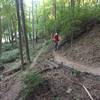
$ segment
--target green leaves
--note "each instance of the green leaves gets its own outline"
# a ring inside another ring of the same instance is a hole
[[[71,7],[71,0],[69,0],[69,2],[65,0],[56,0],[56,22],[55,20],[53,14],[52,15],[53,9],[52,0],[44,0],[44,4],[43,4],[42,0],[40,6],[38,3],[37,8],[36,10],[36,8],[34,4],[34,12],[33,10],[34,16],[34,23],[35,27],[34,32],[36,33],[37,31],[37,35],[43,36],[47,38],[50,38],[50,33],[54,31],[55,23],[56,23],[57,31],[63,35],[65,36],[69,34],[70,36],[70,33],[76,31],[76,30],[80,30],[82,23],[87,22],[89,19],[94,18],[98,20],[100,20],[100,4],[97,4],[95,0],[89,1],[91,0],[84,0],[84,3],[83,0],[74,0],[75,2],[74,9],[71,9],[74,7]],[[16,19],[16,12],[15,1],[13,0],[0,0],[1,5],[1,9],[0,13],[3,17],[2,21],[2,26],[4,29],[4,31],[7,30],[9,25],[12,25],[12,18],[14,23],[15,21],[15,27],[17,26]],[[32,35],[32,17],[30,17],[30,22],[28,21],[29,19],[29,10],[24,12],[26,12],[26,18],[27,30],[29,35]],[[30,15],[32,14],[31,7],[30,9]],[[38,19],[38,23],[37,25],[37,21]],[[36,12],[36,11],[37,10],[37,11],[37,15]]]
[[[8,63],[14,61],[15,61],[19,54],[19,50],[18,49],[14,49],[14,50],[7,51],[2,53],[1,58],[0,56],[0,61],[3,63]]]
[[[22,93],[23,97],[24,100],[28,100],[26,98],[32,94],[33,91],[33,94],[35,90],[39,88],[39,86],[43,81],[42,77],[37,73],[35,72],[28,72],[24,74],[23,79],[24,80],[22,80],[24,84],[23,85]]]
[[[100,19],[100,5],[97,5],[96,2],[88,1],[82,2],[84,1],[75,2],[74,11],[74,13],[72,10],[70,6],[70,2],[68,2],[64,0],[57,0],[56,3],[57,6],[56,11],[57,14],[56,23],[57,26],[56,26],[59,33],[61,33],[63,35],[67,35],[67,34],[71,35],[70,33],[75,31],[76,33],[76,31],[79,32],[81,28],[81,24],[85,22],[91,18],[95,17],[96,19]],[[40,24],[36,27],[39,27],[40,33],[43,34],[43,27],[44,25],[43,20],[44,12],[43,14],[44,10],[45,10],[46,20],[46,29],[47,33],[45,34],[44,35],[47,36],[46,34],[50,35],[48,34],[54,30],[54,26],[55,20],[53,20],[52,13],[52,3],[49,1],[47,1],[45,5],[45,9],[44,9],[43,5],[40,6],[38,12],[38,16],[39,16],[38,18],[40,19],[38,24]],[[73,16],[73,12],[74,14],[74,19]]]

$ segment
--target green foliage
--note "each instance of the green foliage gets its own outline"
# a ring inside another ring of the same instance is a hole
[[[13,32],[15,32],[16,24],[17,26],[16,15],[16,11],[15,0],[0,0],[0,15],[2,16],[1,19],[1,23],[0,21],[1,25],[2,26],[0,26],[2,30],[2,34],[5,39],[6,35],[8,39],[8,36],[10,36],[13,30]]]
[[[44,0],[44,5],[42,0],[40,5],[37,5],[37,9],[34,3],[34,12],[33,10],[34,16],[34,24],[35,28],[34,30],[35,34],[37,31],[37,35],[38,35],[47,39],[50,38],[51,32],[54,32],[56,25],[57,31],[57,32],[66,37],[69,38],[71,37],[71,33],[74,33],[74,36],[78,35],[83,28],[81,27],[82,25],[83,24],[87,22],[91,19],[95,19],[100,21],[100,4],[95,0],[74,0],[74,2],[75,2],[73,6],[71,6],[71,0],[56,0],[56,21],[53,13],[53,8],[52,1],[54,0]],[[1,22],[2,27],[4,31],[3,33],[3,37],[11,35],[11,30],[13,25],[13,30],[14,32],[16,28],[17,29],[16,11],[16,9],[15,0],[1,0],[1,10],[0,14],[4,17],[3,18]],[[26,26],[27,34],[31,40],[32,35],[33,37],[32,28],[32,20],[31,16],[32,12],[31,13],[31,8],[26,11],[26,7],[25,9],[26,21]],[[44,32],[44,26],[45,26],[46,30]],[[29,16],[29,14],[30,15],[30,19]],[[30,14],[29,13],[30,11]]]
[[[54,32],[54,27],[56,23],[57,32],[64,36],[65,38],[65,35],[68,39],[69,38],[71,37],[71,33],[73,33],[75,37],[81,33],[84,28],[82,26],[86,23],[90,21],[92,22],[92,18],[93,19],[100,21],[100,4],[97,4],[97,2],[91,1],[85,1],[83,4],[83,1],[80,1],[80,3],[76,1],[75,0],[74,10],[73,7],[71,7],[70,3],[64,0],[57,0],[56,3],[57,7],[56,5],[56,20],[55,20],[53,15],[52,14],[52,3],[49,1],[45,3],[45,10],[44,8],[43,4],[38,11],[39,21],[38,26],[41,26],[39,27],[41,32],[39,32],[45,36],[45,37],[49,37],[51,32]],[[45,16],[46,18],[46,34],[43,34],[43,29],[44,31],[43,25],[44,27],[45,23],[43,19]],[[45,15],[44,16],[44,11],[45,11]]]
[[[34,91],[38,89],[40,84],[44,81],[43,80],[41,76],[35,72],[29,72],[25,73],[25,75],[23,77],[23,81],[22,79],[23,83],[23,85],[22,94],[23,100],[27,100],[27,97],[31,95],[33,92],[34,94]]]
[[[48,40],[46,43],[47,46],[51,44],[51,40]]]
[[[4,43],[2,47],[3,51],[7,51],[12,49],[12,45],[10,43],[8,44],[5,43],[5,45]]]
[[[16,60],[19,55],[19,50],[17,49],[13,49],[15,50],[6,51],[2,53],[0,60],[0,62],[5,63],[11,62]]]
[[[59,96],[55,96],[53,100],[60,100],[60,97]]]
[[[15,44],[14,44],[13,48],[11,43],[4,43],[2,46],[2,50],[5,51],[9,51],[10,50],[15,49],[19,46],[18,45],[17,43]]]
[[[73,69],[71,73],[71,75],[75,77],[79,77],[81,73],[81,72]]]

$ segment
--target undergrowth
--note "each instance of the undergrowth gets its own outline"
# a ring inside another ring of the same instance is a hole
[[[28,100],[28,96],[29,97],[33,94],[34,96],[35,91],[38,90],[38,89],[41,83],[42,84],[43,83],[43,79],[38,73],[34,72],[27,72],[23,77],[22,82],[23,80],[23,84],[22,95],[23,100]]]
[[[13,49],[13,50],[2,52],[2,54],[0,58],[0,62],[3,63],[7,63],[15,61],[18,57],[19,55],[19,50],[17,49]]]

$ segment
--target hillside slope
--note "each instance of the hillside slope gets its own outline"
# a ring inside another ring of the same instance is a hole
[[[87,65],[94,67],[100,67],[100,25],[98,25],[94,27],[91,29],[92,30],[88,32],[83,35],[78,39],[74,41],[73,40],[73,44],[72,48],[68,47],[67,44],[63,47],[63,52],[61,53],[64,53],[64,57],[65,55],[67,59],[73,61],[78,62],[82,64]]]

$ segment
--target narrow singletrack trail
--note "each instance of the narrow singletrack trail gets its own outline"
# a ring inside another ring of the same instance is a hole
[[[86,72],[96,75],[100,75],[100,68],[99,67],[95,67],[95,68],[90,66],[82,65],[78,63],[71,61],[68,60],[63,56],[62,55],[55,52],[53,53],[54,57],[54,60],[58,63],[64,62],[63,63],[64,65],[75,69],[82,72]]]
[[[41,48],[37,55],[33,61],[30,67],[31,70],[35,65],[37,61],[40,56],[44,51],[44,48]],[[43,44],[43,47],[46,43],[46,40]]]

